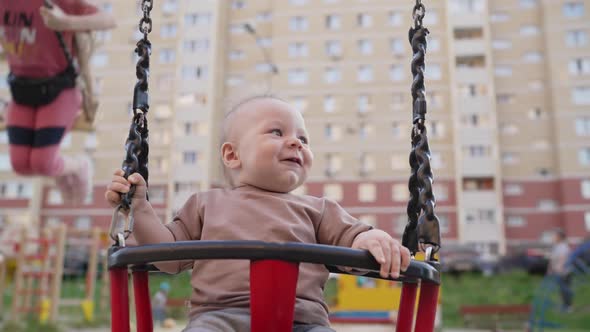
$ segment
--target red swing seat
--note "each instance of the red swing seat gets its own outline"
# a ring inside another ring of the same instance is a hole
[[[145,263],[164,261],[212,259],[250,259],[251,323],[251,332],[287,332],[292,330],[299,262],[323,264],[332,272],[346,274],[335,266],[347,266],[371,271],[366,276],[374,278],[381,278],[378,272],[379,265],[368,251],[324,245],[295,243],[272,243],[257,241],[186,241],[133,247],[111,247],[109,254],[108,263],[111,282],[111,332],[130,332],[129,320],[128,269],[132,270],[138,332],[153,332],[153,323],[148,283],[148,273],[152,268]],[[414,312],[417,290],[421,288],[415,323],[415,332],[432,332],[434,328],[440,280],[439,263],[432,261],[426,262],[412,261],[407,271],[397,279],[391,279],[403,282],[402,294],[396,332],[411,332],[414,325]]]

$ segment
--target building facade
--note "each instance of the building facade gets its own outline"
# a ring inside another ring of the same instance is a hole
[[[245,95],[272,92],[292,102],[305,116],[315,157],[311,178],[299,192],[332,197],[357,217],[400,237],[405,225],[408,190],[411,114],[411,50],[407,38],[413,2],[375,0],[261,0],[203,1],[171,0],[157,2],[152,14],[154,18],[152,69],[150,80],[150,196],[162,217],[169,217],[192,192],[222,184],[218,131],[226,107]],[[587,0],[500,0],[450,0],[446,1],[423,1],[427,9],[424,24],[430,31],[426,61],[427,120],[439,220],[444,243],[468,243],[487,253],[501,253],[513,246],[545,238],[554,227],[563,227],[574,243],[590,232],[590,4]],[[134,80],[134,44],[140,36],[136,29],[140,13],[136,2],[101,1],[119,19],[117,30],[96,34],[101,44],[92,61],[101,90],[101,107],[96,134],[72,134],[63,145],[66,153],[88,152],[95,161],[95,189],[86,206],[77,209],[59,201],[59,194],[50,183],[15,177],[10,170],[6,145],[0,145],[0,204],[4,220],[28,220],[40,212],[42,222],[68,222],[82,226],[110,223],[112,210],[103,203],[103,192],[112,172],[122,161]],[[0,95],[7,96],[7,86],[2,85]]]

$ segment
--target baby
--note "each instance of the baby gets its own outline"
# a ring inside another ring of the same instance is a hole
[[[170,224],[163,225],[146,199],[146,184],[141,175],[135,173],[124,179],[122,170],[116,171],[105,195],[107,200],[114,206],[120,202],[120,195],[129,191],[130,184],[136,185],[136,192],[132,200],[135,221],[134,235],[139,245],[192,240],[260,240],[264,241],[314,243],[355,248],[368,250],[381,265],[380,275],[396,277],[410,264],[410,252],[385,232],[359,222],[335,202],[328,199],[290,193],[305,182],[314,160],[303,116],[283,100],[269,96],[255,96],[244,100],[231,110],[224,119],[221,157],[230,185],[229,189],[214,189],[192,195]],[[250,331],[249,298],[249,261],[193,261],[159,262],[155,264],[162,271],[173,273],[192,268],[192,305],[190,321],[184,332],[229,331]],[[300,266],[296,297],[293,331],[330,332],[327,306],[323,299],[323,287],[330,274],[323,265],[305,263]]]

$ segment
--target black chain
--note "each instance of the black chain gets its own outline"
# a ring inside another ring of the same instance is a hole
[[[411,152],[409,158],[409,163],[411,167],[411,175],[408,182],[410,196],[407,207],[408,221],[401,241],[414,255],[424,245],[432,245],[435,253],[440,247],[440,238],[439,221],[434,212],[436,202],[432,190],[433,176],[430,165],[430,153],[427,136],[427,131],[424,124],[427,107],[424,80],[425,57],[427,44],[426,38],[429,32],[422,24],[426,12],[425,7],[420,0],[416,0],[412,15],[413,15],[414,25],[409,31],[409,39],[413,53],[411,68],[413,79],[411,90],[413,105],[412,119],[413,125],[411,136]]]
[[[143,33],[143,37],[136,45],[135,51],[139,58],[136,65],[136,73],[137,81],[134,88],[133,105],[133,117],[130,128],[128,137],[125,144],[126,156],[122,166],[126,178],[133,173],[138,172],[148,181],[148,155],[149,151],[148,138],[148,126],[147,115],[149,108],[148,83],[151,48],[151,44],[148,39],[148,35],[152,29],[152,21],[150,14],[153,7],[153,0],[142,0],[142,6],[143,16],[140,20],[139,25],[139,30]],[[129,210],[131,205],[131,200],[135,191],[135,186],[132,186],[127,194],[123,195],[121,204],[123,208]]]

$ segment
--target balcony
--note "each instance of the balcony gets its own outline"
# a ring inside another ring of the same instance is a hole
[[[486,96],[476,96],[474,97],[458,97],[456,101],[456,108],[457,112],[480,113],[488,113],[492,110],[491,106],[491,102],[492,102],[490,98]]]
[[[486,45],[483,39],[465,39],[463,40],[455,40],[453,46],[454,44],[455,55],[460,56],[483,55],[486,53]]]
[[[464,208],[486,208],[495,209],[498,204],[498,199],[495,190],[465,190],[462,192],[462,196],[460,206]]]
[[[492,77],[490,76],[485,68],[457,68],[455,72],[455,77],[456,81],[460,84],[479,83],[487,83],[492,81]]]
[[[458,133],[459,135],[460,142],[465,143],[490,146],[496,145],[495,144],[494,130],[488,128],[461,128]]]
[[[482,156],[483,157],[472,157],[464,156],[462,162],[462,176],[472,176],[476,177],[481,176],[493,176],[496,171],[496,162],[495,158]]]
[[[450,14],[449,18],[449,22],[453,28],[463,28],[482,27],[487,20],[484,13],[480,12],[463,11],[461,12],[454,12]]]

